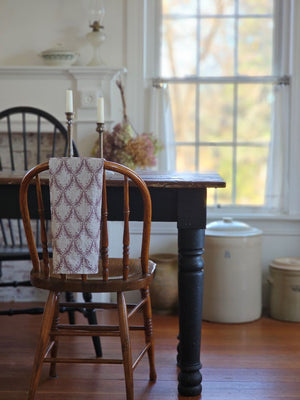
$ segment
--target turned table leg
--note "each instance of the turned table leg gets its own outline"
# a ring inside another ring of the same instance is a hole
[[[195,396],[200,394],[202,389],[201,383],[202,377],[200,372],[201,366],[200,358],[201,338],[202,305],[203,285],[203,262],[202,258],[204,238],[204,229],[184,229],[178,231],[179,258],[178,262],[179,306],[179,335],[178,358],[178,365],[181,370],[178,377],[179,382],[178,387],[179,394],[186,396]]]
[[[202,253],[203,255],[205,233],[206,217],[206,189],[199,190],[182,191],[178,197],[178,268],[179,324],[178,365],[180,369],[178,377],[178,393],[184,396],[196,396],[201,394],[202,388],[201,382],[202,378],[200,371],[201,367],[200,357],[201,341],[202,314],[203,282],[204,275]]]

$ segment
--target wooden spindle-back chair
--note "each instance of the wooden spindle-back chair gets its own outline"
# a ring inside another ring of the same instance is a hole
[[[47,236],[45,230],[45,220],[43,200],[43,187],[44,181],[39,174],[49,169],[48,163],[38,165],[28,172],[23,179],[20,190],[20,205],[25,230],[33,266],[31,274],[31,281],[34,286],[50,291],[44,311],[40,335],[36,351],[31,382],[28,396],[28,400],[34,399],[38,385],[43,362],[50,362],[50,376],[56,376],[56,363],[123,363],[125,376],[127,400],[133,400],[133,371],[144,354],[148,354],[150,369],[150,380],[154,381],[156,377],[154,362],[154,348],[152,334],[152,315],[149,288],[155,269],[155,264],[148,259],[149,251],[151,220],[151,199],[147,186],[138,174],[126,167],[109,161],[104,161],[104,170],[117,173],[117,180],[123,180],[123,196],[119,199],[114,198],[113,202],[120,201],[120,207],[124,210],[123,247],[121,258],[110,258],[108,249],[109,241],[108,229],[109,209],[105,172],[103,178],[102,205],[101,238],[101,256],[99,260],[99,273],[92,275],[73,275],[60,274],[56,275],[52,273],[52,260],[48,248]],[[75,302],[71,305],[76,308],[85,307],[94,309],[101,308],[118,308],[119,325],[73,325],[59,324],[58,319],[59,296],[62,291],[101,293],[117,293],[117,304],[107,303],[85,303]],[[67,335],[74,336],[120,336],[122,351],[122,357],[117,359],[109,359],[105,357],[105,352],[103,348],[103,358],[64,358],[58,356],[58,337]],[[137,189],[140,194],[143,207],[143,231],[141,241],[140,258],[131,258],[129,253],[130,235],[129,227],[130,207],[130,192]],[[43,245],[43,259],[39,258],[30,221],[28,194],[29,188],[31,192],[34,185],[36,189],[37,197],[36,204],[40,214],[41,227],[40,231]],[[144,330],[145,344],[134,363],[132,359],[129,330]],[[141,295],[141,300],[134,306],[127,306],[124,292],[138,290]],[[129,325],[129,319],[139,311],[143,311],[143,323],[139,325]]]
[[[49,113],[36,107],[26,106],[18,106],[6,109],[0,112],[0,170],[15,171],[26,171],[36,165],[46,161],[51,157],[61,157],[67,155],[68,147],[68,136],[66,128],[56,117]],[[14,262],[16,266],[15,271],[18,271],[18,261],[30,260],[30,255],[25,236],[22,227],[22,219],[9,218],[0,218],[0,287],[14,287],[14,288],[31,286],[30,279],[22,280],[17,278],[12,280],[5,278],[5,274],[2,275],[2,266],[5,261]],[[43,312],[43,307],[36,307],[24,308],[1,310],[0,315],[31,314],[39,314]],[[42,253],[40,238],[39,224],[35,220],[35,237],[39,254]],[[92,325],[97,322],[93,310],[89,310],[84,313]],[[98,338],[93,338],[96,355],[101,356],[101,345]],[[78,149],[73,141],[73,152],[75,157],[79,156]],[[74,311],[69,311],[69,315],[70,321],[75,322],[75,318]],[[72,293],[67,292],[66,296],[71,302],[73,298]],[[90,293],[83,293],[84,297],[88,302],[90,298]],[[69,307],[63,307],[60,311],[66,311]],[[4,191],[0,196],[6,196]]]
[[[26,171],[36,165],[46,161],[51,157],[57,157],[67,155],[67,142],[68,140],[67,131],[63,124],[52,115],[45,111],[34,107],[24,106],[19,106],[6,109],[0,112],[0,170],[14,171],[18,170],[22,171]],[[25,260],[30,260],[30,256],[22,226],[22,219],[15,219],[9,218],[0,218],[0,287],[15,287],[30,286],[30,280],[23,281],[16,279],[12,281],[1,279],[2,271],[2,263],[5,261],[15,262]],[[39,313],[43,310],[39,308],[28,309],[8,310],[6,314],[11,315],[22,313]],[[39,238],[39,229],[37,224],[35,231],[38,247],[40,247]],[[78,156],[77,146],[73,143],[74,155]],[[0,194],[5,196],[5,192]],[[0,313],[3,315],[4,311]]]

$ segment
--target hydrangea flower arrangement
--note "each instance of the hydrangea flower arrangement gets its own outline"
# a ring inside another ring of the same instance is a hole
[[[116,83],[120,90],[122,99],[123,109],[123,122],[115,125],[111,131],[104,131],[103,138],[103,157],[108,160],[123,164],[133,169],[143,169],[157,165],[156,164],[156,156],[162,147],[158,139],[151,133],[136,133],[129,122],[126,112],[126,105],[123,86],[121,82],[117,81]],[[99,156],[99,138],[95,144],[92,152],[94,156]]]

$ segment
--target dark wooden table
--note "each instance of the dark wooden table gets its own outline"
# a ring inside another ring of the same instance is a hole
[[[177,360],[180,371],[178,378],[178,392],[184,396],[195,396],[200,394],[202,389],[201,383],[202,377],[200,372],[201,366],[200,357],[203,283],[203,255],[206,220],[206,197],[207,189],[225,187],[225,182],[216,174],[198,174],[164,173],[152,172],[141,172],[140,174],[147,184],[151,193],[152,203],[152,221],[159,221],[163,222],[176,221],[178,230],[178,278],[179,300],[179,339]],[[19,208],[19,199],[18,194],[20,181],[24,173],[17,172],[13,173],[6,173],[0,170],[0,217],[4,218],[11,217],[20,217]],[[110,178],[108,194],[111,200],[121,192],[120,181],[116,178]],[[132,220],[141,220],[141,211],[133,193],[132,199],[133,203],[131,216]],[[122,210],[112,206],[109,212],[110,220],[120,220]]]

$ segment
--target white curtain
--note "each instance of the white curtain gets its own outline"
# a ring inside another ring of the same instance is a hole
[[[173,123],[171,104],[168,87],[166,84],[159,84],[152,88],[152,111],[151,115],[153,116],[152,126],[152,130],[160,139],[163,145],[163,150],[158,153],[158,169],[165,171],[171,171],[176,169],[176,153],[174,132]]]
[[[286,211],[286,198],[288,195],[288,181],[287,179],[289,146],[288,142],[289,122],[289,100],[289,87],[288,83],[278,83],[274,89],[274,102],[272,128],[272,135],[270,147],[268,164],[266,188],[266,205],[271,211],[274,210]]]

